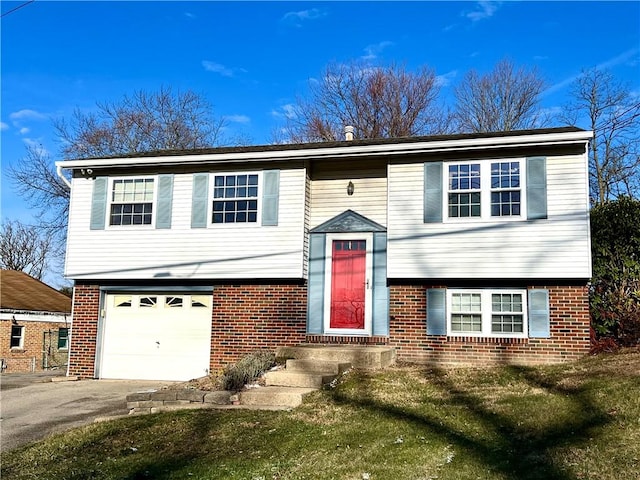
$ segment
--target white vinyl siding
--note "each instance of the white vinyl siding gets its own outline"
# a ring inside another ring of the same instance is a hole
[[[278,226],[263,227],[259,224],[214,225],[201,229],[191,228],[192,190],[193,174],[176,174],[174,178],[171,228],[159,230],[133,226],[123,229],[89,230],[92,180],[76,177],[73,181],[65,274],[70,278],[123,279],[155,279],[298,278],[303,277],[305,168],[281,170],[280,178]]]
[[[589,237],[587,177],[586,161],[583,155],[546,157],[548,219],[532,221],[522,220],[505,222],[503,218],[465,221],[459,218],[456,222],[423,223],[424,163],[405,164],[393,163],[389,164],[388,259],[388,278],[589,278],[591,274]],[[448,172],[446,161],[443,170]],[[495,158],[481,161],[492,162]]]
[[[324,165],[315,169],[311,179],[310,225],[311,229],[350,209],[367,218],[384,226],[387,224],[387,189],[386,166],[374,165],[368,165],[364,163],[356,168],[352,165],[341,166],[336,164]],[[354,185],[354,192],[351,196],[347,194],[347,187],[350,180]]]

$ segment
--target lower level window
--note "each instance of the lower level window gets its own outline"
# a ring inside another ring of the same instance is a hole
[[[23,348],[24,342],[24,326],[12,325],[11,329],[10,348]]]
[[[69,329],[67,328],[60,328],[58,331],[58,349],[61,350],[67,350],[69,345]]]
[[[526,307],[525,303],[526,295],[526,290],[495,290],[484,289],[480,290],[447,290],[448,331],[450,335],[503,336],[524,336],[526,331]]]

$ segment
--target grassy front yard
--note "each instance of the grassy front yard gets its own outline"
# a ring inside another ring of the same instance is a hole
[[[398,366],[378,373],[349,372],[337,387],[312,394],[304,405],[290,412],[246,411],[191,411],[132,417],[77,429],[2,455],[2,479],[239,479],[252,480],[291,479],[385,480],[452,479],[640,479],[640,350],[589,358],[577,363],[562,366],[440,370],[414,366]]]

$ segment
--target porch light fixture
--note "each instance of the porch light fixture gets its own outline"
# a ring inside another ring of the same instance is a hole
[[[352,181],[349,181],[348,185],[347,186],[347,193],[349,196],[353,195],[354,191],[354,185]]]

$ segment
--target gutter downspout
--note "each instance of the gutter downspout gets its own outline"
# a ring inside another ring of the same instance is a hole
[[[68,187],[70,190],[72,187],[72,186],[68,179],[62,174],[63,167],[59,165],[56,165],[56,172],[59,177]]]

